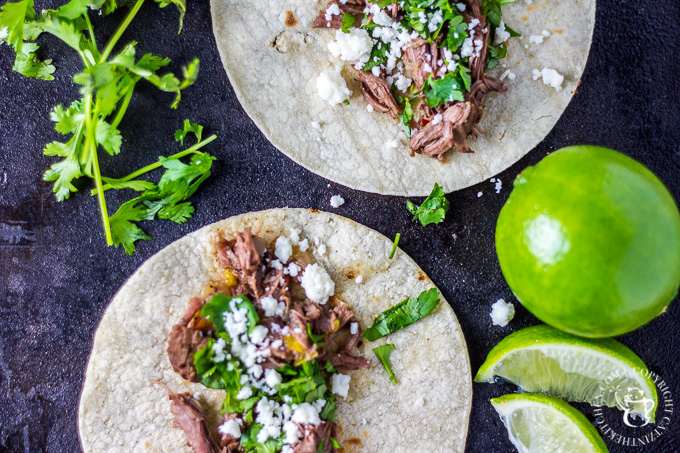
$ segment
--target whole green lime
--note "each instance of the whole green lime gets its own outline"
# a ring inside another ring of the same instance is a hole
[[[612,150],[591,146],[574,146],[552,153],[534,167],[528,167],[515,179],[513,191],[499,215],[496,231],[496,248],[503,275],[520,302],[539,319],[564,331],[587,337],[609,337],[632,331],[658,316],[676,295],[680,284],[680,214],[673,198],[663,185],[651,172],[631,158]]]

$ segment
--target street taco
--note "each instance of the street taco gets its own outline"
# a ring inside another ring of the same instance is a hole
[[[410,0],[399,2],[357,0],[256,2],[249,0],[212,0],[213,26],[219,51],[233,88],[247,113],[275,146],[298,163],[323,176],[356,189],[394,195],[427,195],[436,181],[448,192],[475,184],[506,169],[539,143],[555,125],[577,88],[588,55],[594,23],[595,0],[515,2],[496,0]]]
[[[298,209],[280,209],[247,214],[215,223],[177,241],[147,261],[121,289],[109,306],[97,331],[80,402],[79,431],[84,452],[142,451],[219,452],[262,451],[308,453],[346,451],[411,451],[414,443],[425,451],[464,451],[471,401],[471,376],[465,341],[453,311],[419,267],[401,251],[389,260],[392,242],[376,232],[337,215]],[[430,305],[417,316],[408,318],[404,313],[422,301]],[[374,355],[373,349],[391,352],[391,367],[383,368],[385,354]]]

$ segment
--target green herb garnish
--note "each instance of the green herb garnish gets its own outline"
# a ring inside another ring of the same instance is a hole
[[[425,82],[423,90],[425,97],[425,101],[429,107],[433,108],[454,101],[464,101],[465,85],[457,71],[452,72],[448,72],[443,78],[435,79],[430,75]]]
[[[412,135],[411,124],[412,119],[413,121],[414,113],[412,108],[411,99],[405,98],[397,97],[397,101],[403,108],[403,113],[399,114],[398,115],[403,127],[407,139],[410,139]]]
[[[400,233],[397,233],[395,237],[391,251],[388,257],[388,259],[392,260],[394,256],[399,242],[400,237]]]
[[[323,341],[324,335],[317,335],[312,333],[311,328],[311,324],[307,322],[307,331],[308,335],[314,344],[315,343],[318,347],[323,347],[324,343]]]
[[[381,346],[380,346],[373,349],[374,353],[375,353],[387,372],[390,380],[396,386],[397,381],[391,368],[390,357],[391,353],[395,346],[392,344],[386,344]]]
[[[414,215],[414,220],[418,219],[423,227],[424,226],[434,223],[439,223],[443,221],[449,209],[449,203],[442,189],[436,182],[431,193],[419,207],[409,200],[407,200],[407,208],[410,213]]]
[[[38,46],[34,43],[41,34],[49,34],[61,40],[79,55],[84,66],[83,71],[73,76],[73,80],[80,88],[82,99],[72,103],[67,109],[58,104],[50,114],[58,133],[71,136],[64,142],[56,141],[46,145],[43,151],[44,155],[61,157],[61,161],[53,164],[44,174],[44,180],[53,182],[53,191],[58,201],[68,199],[71,193],[77,191],[74,180],[84,177],[91,178],[94,182],[107,245],[123,245],[128,254],[135,252],[134,241],[151,238],[132,222],[157,218],[165,218],[181,223],[191,216],[193,209],[189,203],[179,203],[187,198],[207,176],[212,157],[202,153],[200,170],[198,159],[192,159],[192,172],[201,172],[197,179],[184,175],[172,176],[172,170],[183,165],[178,159],[189,154],[196,154],[201,147],[213,140],[215,135],[201,143],[199,126],[194,129],[200,142],[190,149],[166,158],[160,157],[158,163],[147,166],[123,178],[107,178],[100,173],[99,154],[101,150],[113,156],[121,152],[122,137],[118,128],[126,112],[137,84],[144,80],[163,91],[176,94],[171,107],[176,108],[180,101],[182,90],[192,85],[198,76],[199,64],[197,58],[184,67],[181,80],[171,73],[159,75],[157,71],[171,63],[169,59],[147,54],[138,59],[136,53],[136,42],[127,43],[117,54],[111,55],[123,34],[146,0],[137,0],[121,24],[103,48],[99,48],[89,16],[90,7],[99,8],[101,14],[109,14],[130,1],[100,0],[72,0],[58,9],[36,13],[33,0],[24,0],[17,2],[4,4],[0,12],[0,43],[6,42],[16,53],[13,69],[25,76],[52,81],[55,68],[50,60],[41,60],[37,54]],[[104,192],[110,189],[131,189],[146,192],[141,196],[122,204],[117,213],[109,217]],[[166,173],[157,187],[150,182],[133,179],[162,166],[166,167]],[[174,3],[180,11],[180,30],[186,9],[185,0],[154,0],[162,8]]]
[[[364,332],[364,337],[370,341],[374,341],[378,339],[402,329],[407,326],[416,322],[431,313],[438,304],[440,300],[439,292],[435,287],[427,291],[423,291],[417,298],[409,298],[381,313],[373,322],[372,326]]]
[[[342,17],[341,27],[341,31],[345,33],[349,33],[349,29],[353,27],[355,22],[355,20],[354,16],[348,13],[344,13]]]
[[[180,141],[183,146],[184,144],[184,140],[189,133],[193,133],[196,137],[198,142],[200,142],[202,137],[203,126],[191,122],[190,120],[186,119],[183,125],[183,129],[176,130],[175,135],[175,141]]]

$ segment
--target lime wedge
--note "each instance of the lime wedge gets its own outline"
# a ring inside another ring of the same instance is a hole
[[[490,400],[508,431],[509,438],[520,453],[597,453],[608,452],[607,447],[595,428],[582,413],[563,401],[546,395],[530,394],[509,394]]]
[[[657,405],[657,394],[655,385],[646,366],[638,356],[625,346],[612,339],[586,339],[563,332],[547,325],[540,325],[523,329],[508,336],[492,349],[475,378],[476,382],[493,382],[496,375],[520,387],[523,392],[542,393],[575,402],[586,402],[596,406],[615,407],[653,423]]]

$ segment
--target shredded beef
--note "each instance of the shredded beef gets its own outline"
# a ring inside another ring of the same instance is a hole
[[[168,343],[167,352],[173,369],[183,378],[192,382],[197,382],[197,377],[193,362],[194,354],[205,346],[208,341],[208,333],[212,331],[213,327],[211,323],[200,316],[200,311],[205,301],[199,298],[194,298],[190,301],[188,310],[178,324],[174,325],[170,334]]]
[[[323,453],[336,453],[337,449],[333,447],[330,438],[335,437],[337,430],[337,424],[330,422],[323,422],[320,424],[307,426],[304,430],[304,438],[294,446],[294,453],[316,453],[320,445],[323,443]]]
[[[200,403],[188,393],[174,394],[165,384],[157,383],[167,390],[171,401],[171,411],[175,417],[176,424],[184,431],[188,438],[188,445],[190,445],[195,453],[234,453],[222,450],[222,449],[212,436],[207,424],[207,417]]]
[[[357,70],[357,78],[360,83],[362,94],[369,104],[375,109],[384,113],[388,113],[391,117],[395,118],[402,112],[398,105],[391,92],[390,87],[384,79],[379,77],[374,76],[371,72],[365,72],[360,69]]]

